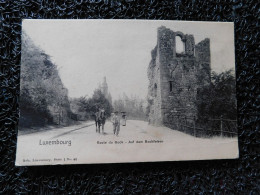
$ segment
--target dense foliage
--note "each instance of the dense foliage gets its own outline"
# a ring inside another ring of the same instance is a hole
[[[211,81],[210,85],[205,86],[201,89],[198,92],[197,100],[198,110],[198,115],[200,118],[217,119],[221,118],[221,115],[223,118],[230,119],[236,119],[236,97],[235,78],[234,74],[232,70],[228,70],[219,74],[213,72],[211,77]]]
[[[58,73],[57,66],[51,62],[50,57],[46,54],[40,48],[36,47],[30,38],[23,31],[22,38],[22,49],[21,68],[21,72],[20,111],[20,127],[43,126],[47,124],[63,124],[65,125],[70,123],[70,106],[68,98],[68,90],[64,86],[62,82]]]
[[[105,109],[106,115],[106,117],[109,117],[111,114],[112,110],[112,106],[109,102],[107,98],[106,99],[103,93],[102,93],[100,89],[96,89],[94,92],[93,96],[90,98],[83,97],[71,99],[71,108],[73,112],[77,114],[77,120],[88,120],[93,119],[94,114],[98,111],[99,108],[101,108]]]

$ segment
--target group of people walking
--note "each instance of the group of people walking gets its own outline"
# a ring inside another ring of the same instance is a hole
[[[99,109],[99,111],[95,113],[96,131],[96,132],[100,133],[100,128],[102,125],[102,132],[104,135],[104,126],[106,117],[105,116],[105,110],[103,109]],[[119,116],[119,112],[117,111],[115,111],[111,116],[111,121],[113,125],[113,134],[117,136],[119,135],[121,122],[121,116]],[[123,111],[122,113],[122,125],[125,126],[126,126],[126,115]]]

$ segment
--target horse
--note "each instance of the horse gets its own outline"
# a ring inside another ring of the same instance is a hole
[[[100,128],[102,125],[102,133],[104,133],[104,126],[106,118],[105,115],[105,111],[106,110],[102,109],[98,112],[98,116],[95,118],[97,118],[96,122],[96,126],[98,126],[97,131],[98,129],[98,133],[100,133]]]

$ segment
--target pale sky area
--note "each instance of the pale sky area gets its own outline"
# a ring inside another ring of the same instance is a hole
[[[66,88],[68,88],[70,97],[77,97],[84,96],[91,97],[94,91],[103,80],[106,75],[109,90],[114,101],[116,99],[125,92],[128,96],[136,95],[142,98],[146,98],[148,87],[147,68],[151,59],[151,50],[156,46],[157,38],[157,28],[163,25],[174,31],[180,31],[186,34],[193,34],[195,39],[195,44],[206,38],[210,38],[211,54],[211,65],[212,71],[221,72],[235,67],[234,46],[234,28],[233,23],[211,22],[186,22],[174,21],[132,20],[23,20],[22,27],[29,37],[34,41],[35,45],[41,48],[47,54],[51,56],[51,60],[58,66],[60,76]]]

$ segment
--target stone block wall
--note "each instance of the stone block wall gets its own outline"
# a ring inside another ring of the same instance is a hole
[[[158,50],[157,45],[152,52],[152,59],[149,65],[148,72],[149,83],[148,96],[148,103],[150,104],[149,121],[151,124],[156,125],[161,125],[162,123],[161,108],[160,110],[162,100],[161,97],[161,86],[160,71],[160,67],[158,62],[158,58],[157,51]]]
[[[206,39],[196,45],[195,44],[194,36],[187,34],[186,35],[179,31],[175,32],[163,26],[158,28],[157,35],[157,45],[152,52],[152,59],[149,65],[148,70],[149,85],[148,94],[149,105],[150,109],[149,116],[149,120],[150,124],[168,126],[172,128],[177,128],[176,123],[177,116],[196,117],[197,113],[195,102],[197,93],[197,89],[210,82],[210,46],[209,39]],[[184,46],[184,51],[179,54],[176,50],[176,38],[178,35],[181,39]]]

